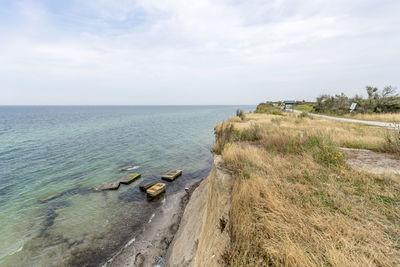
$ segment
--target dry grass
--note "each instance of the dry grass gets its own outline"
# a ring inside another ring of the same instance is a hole
[[[253,114],[247,114],[245,123],[220,124],[215,130],[220,138],[225,129],[230,128],[232,138],[227,138],[218,145],[226,164],[234,173],[236,178],[232,195],[231,218],[231,229],[232,249],[229,254],[228,261],[230,266],[400,266],[400,185],[390,176],[378,176],[353,170],[345,166],[343,157],[338,151],[337,144],[343,145],[349,140],[359,139],[360,146],[378,148],[384,141],[381,130],[345,123],[321,120],[300,119],[294,116],[287,116],[277,121],[276,116]],[[240,134],[246,129],[251,132],[257,131],[258,139],[248,141]],[[259,130],[254,130],[256,122]]]
[[[370,114],[347,114],[342,117],[345,117],[355,119],[363,120],[376,121],[388,122],[393,123],[399,123],[400,121],[400,113],[374,113]]]
[[[284,117],[261,114],[246,114],[246,122],[240,123],[233,123],[234,127],[239,130],[247,128],[252,124],[256,123],[265,128],[266,133],[271,134],[283,134],[293,136],[295,136],[300,133],[315,134],[313,135],[327,136],[340,146],[352,148],[361,148],[370,149],[376,151],[383,151],[386,141],[387,130],[382,128],[378,128],[365,125],[332,120],[320,118],[310,118],[306,117],[302,118],[294,114],[290,114]]]

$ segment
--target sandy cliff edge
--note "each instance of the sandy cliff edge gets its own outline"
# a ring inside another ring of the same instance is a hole
[[[178,230],[168,250],[166,258],[166,266],[172,267],[185,266],[221,266],[223,262],[222,256],[229,248],[230,243],[229,230],[230,226],[229,219],[229,214],[233,182],[233,178],[230,172],[224,167],[222,157],[218,155],[215,155],[212,169],[208,177],[202,181],[198,188],[194,192],[185,210]]]

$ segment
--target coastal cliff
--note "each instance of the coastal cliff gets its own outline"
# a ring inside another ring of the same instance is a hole
[[[166,266],[174,267],[181,266],[218,266],[223,265],[223,255],[229,248],[230,243],[229,230],[230,225],[229,216],[233,183],[233,178],[231,172],[224,167],[224,164],[221,156],[215,155],[212,169],[208,177],[204,179],[194,192],[188,204],[187,205],[178,230],[168,250],[166,258]]]
[[[357,147],[382,152],[393,153],[393,138],[398,139],[397,133],[388,141],[382,137],[386,129],[368,128],[360,125],[295,114],[263,114],[253,113],[241,118],[232,118],[215,126],[214,163],[209,175],[194,192],[185,210],[178,230],[168,249],[165,266],[345,266],[399,266],[400,252],[397,241],[399,237],[399,198],[400,186],[398,174],[393,173],[376,174],[359,169],[350,162],[352,156],[344,147]],[[381,159],[388,156],[380,153]],[[352,149],[354,153],[361,151]],[[369,150],[362,151],[371,154]]]

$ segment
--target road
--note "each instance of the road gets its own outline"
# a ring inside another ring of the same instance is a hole
[[[398,124],[384,122],[372,121],[359,120],[355,119],[346,118],[336,117],[324,115],[317,114],[311,113],[307,113],[312,116],[317,117],[335,120],[342,121],[357,123],[359,123],[376,126],[380,127],[384,127],[392,129],[399,129],[400,127],[400,125]],[[302,113],[302,111],[296,110],[294,110],[294,113]]]

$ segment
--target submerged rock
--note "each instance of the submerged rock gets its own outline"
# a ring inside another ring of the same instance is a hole
[[[54,200],[64,196],[72,196],[77,194],[84,195],[91,193],[93,193],[93,190],[89,188],[73,188],[65,191],[61,192],[54,193],[47,195],[44,196],[39,199],[40,203],[46,203]]]
[[[119,181],[119,182],[123,184],[129,184],[136,180],[137,179],[141,177],[141,175],[139,174],[135,174],[127,176],[123,178]]]
[[[182,170],[174,170],[170,171],[162,176],[162,179],[170,181],[173,181],[174,180],[181,175],[182,175]]]
[[[45,219],[43,227],[40,230],[39,235],[41,235],[45,233],[48,229],[54,225],[55,220],[58,215],[56,211],[57,211],[57,209],[69,206],[69,203],[66,201],[59,201],[61,202],[56,202],[52,204],[45,209],[43,213]]]
[[[56,198],[60,197],[63,193],[62,192],[58,192],[56,193],[55,193],[42,197],[39,199],[41,203],[42,202],[47,202]]]
[[[117,190],[119,188],[120,184],[120,182],[119,181],[115,182],[107,183],[99,185],[94,189],[99,191],[102,190]]]

